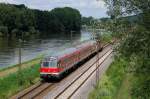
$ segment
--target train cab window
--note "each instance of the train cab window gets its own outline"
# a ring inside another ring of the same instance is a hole
[[[53,61],[52,59],[49,63],[49,67],[57,67],[57,60],[55,58]]]
[[[43,65],[41,66],[45,67],[49,67],[49,62],[43,62]]]

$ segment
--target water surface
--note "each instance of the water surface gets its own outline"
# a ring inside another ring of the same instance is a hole
[[[22,55],[22,62],[23,62],[39,57],[46,55],[50,55],[58,52],[63,50],[67,48],[73,47],[74,45],[82,42],[86,40],[90,40],[91,36],[91,33],[86,31],[81,31],[81,33],[72,33],[72,35],[68,34],[69,35],[52,35],[48,37],[33,38],[27,39],[29,40],[24,40],[21,47]],[[0,68],[3,68],[14,65],[18,63],[18,58],[19,54],[18,53],[19,45],[18,40],[14,39],[12,39],[0,38]]]

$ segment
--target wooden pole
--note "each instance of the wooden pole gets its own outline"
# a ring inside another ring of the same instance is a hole
[[[97,38],[98,34],[97,36],[96,34],[94,26],[94,22],[92,25],[93,27],[93,31],[92,32],[93,38],[96,42],[96,62],[97,60],[96,65],[96,74],[95,79],[96,77],[96,83],[100,82],[99,81],[99,67],[98,69],[99,65],[99,50],[100,46],[99,48],[100,43],[99,45],[100,42],[98,36]]]
[[[22,59],[21,54],[21,45],[22,41],[23,40],[19,39],[19,72],[21,69],[21,57]]]

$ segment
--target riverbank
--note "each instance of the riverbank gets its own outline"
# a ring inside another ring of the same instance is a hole
[[[6,68],[0,70],[0,99],[8,99],[13,95],[22,90],[29,87],[30,86],[34,84],[40,80],[39,75],[40,77],[39,72],[40,62],[42,58],[41,56],[40,58],[38,58],[25,62],[21,64],[21,69],[22,70],[18,71],[19,64]]]
[[[18,71],[19,64],[6,68],[0,69],[0,77],[4,77],[9,75],[10,74],[14,73]],[[41,58],[36,58],[32,60],[22,63],[21,66],[22,69],[28,68],[36,64],[39,64],[42,58],[40,57]]]
[[[17,72],[13,73],[9,73],[9,75],[0,78],[0,99],[9,99],[11,96],[24,89],[27,88],[32,85],[39,81],[40,81],[39,74],[39,70],[40,64],[34,64],[27,68],[25,68]]]

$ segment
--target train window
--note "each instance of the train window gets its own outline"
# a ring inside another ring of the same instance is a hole
[[[49,67],[57,67],[57,60],[55,58],[53,61],[52,59],[49,63]]]
[[[49,67],[49,62],[43,62],[43,67]]]
[[[51,67],[57,67],[57,60],[55,59],[53,60],[51,60],[46,62],[42,62],[42,66],[44,67],[48,67],[46,68]]]

